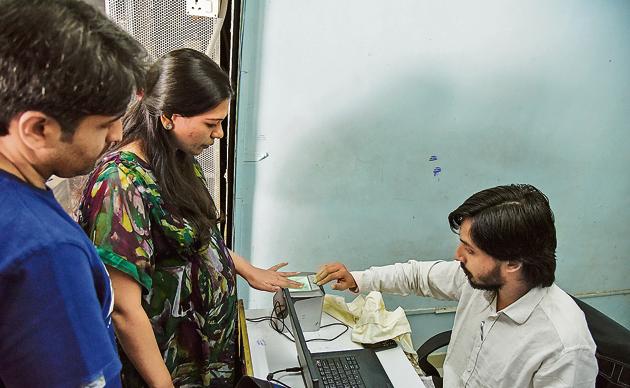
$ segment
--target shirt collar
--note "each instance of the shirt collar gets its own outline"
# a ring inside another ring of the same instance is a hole
[[[513,303],[501,311],[516,323],[520,325],[524,323],[531,315],[533,311],[547,293],[549,288],[547,287],[536,287],[531,289],[524,295]]]

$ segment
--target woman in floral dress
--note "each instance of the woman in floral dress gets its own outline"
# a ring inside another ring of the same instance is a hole
[[[226,247],[217,226],[217,210],[207,189],[200,165],[194,158],[223,135],[221,123],[226,116],[232,93],[227,75],[207,56],[191,49],[182,49],[166,54],[149,70],[145,89],[123,119],[123,141],[115,145],[101,160],[88,179],[78,213],[79,222],[94,242],[101,258],[108,267],[115,293],[113,317],[121,351],[123,385],[127,387],[149,386],[154,387],[188,386],[217,387],[234,386],[237,349],[236,273],[242,275],[251,286],[261,290],[274,291],[282,287],[300,287],[286,277],[296,273],[277,272],[284,262],[266,270],[254,267]]]

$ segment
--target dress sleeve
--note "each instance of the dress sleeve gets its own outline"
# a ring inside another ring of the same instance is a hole
[[[142,179],[135,179],[134,172],[121,165],[110,164],[91,180],[82,200],[84,227],[90,238],[94,243],[103,262],[129,275],[142,285],[147,292],[151,289],[152,283],[151,274],[154,268],[153,245],[150,230],[150,220],[148,207],[143,200],[142,192],[147,190],[141,185]]]

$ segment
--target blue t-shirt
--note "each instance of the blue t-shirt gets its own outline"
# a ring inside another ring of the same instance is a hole
[[[64,211],[55,199],[51,190],[39,190],[0,169],[0,386],[15,387],[100,387],[107,383],[107,387],[119,387],[121,366],[116,349],[111,317],[113,298],[109,276],[93,245],[82,230]]]

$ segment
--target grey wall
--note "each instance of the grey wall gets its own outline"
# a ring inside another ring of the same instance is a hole
[[[630,239],[629,215],[630,201],[629,157],[630,55],[630,2],[621,0],[468,1],[401,0],[393,2],[359,0],[333,1],[259,0],[246,2],[245,9],[238,130],[235,248],[259,266],[267,266],[286,258],[294,270],[315,270],[320,263],[341,260],[354,270],[408,258],[451,259],[458,239],[448,228],[446,215],[475,191],[496,185],[518,182],[534,184],[549,196],[555,213],[559,241],[557,283],[571,293],[628,290]],[[416,344],[438,330],[451,328],[452,314],[410,315]],[[630,327],[630,296],[626,294],[586,300]],[[386,298],[389,309],[401,304],[408,309],[447,305],[418,297],[398,298]],[[241,294],[251,307],[270,306],[270,296],[241,287]]]

